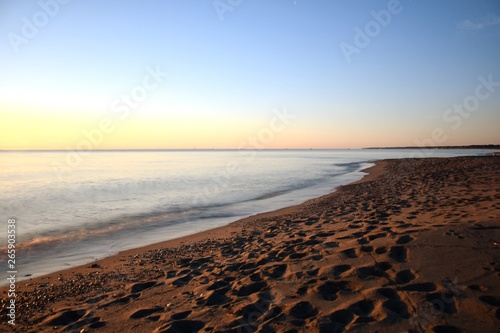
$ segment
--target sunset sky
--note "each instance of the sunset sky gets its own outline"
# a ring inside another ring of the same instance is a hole
[[[326,0],[156,1],[43,0],[35,1],[0,0],[0,149],[131,149],[252,148],[355,148],[373,146],[500,144],[500,4],[499,0],[337,1]]]

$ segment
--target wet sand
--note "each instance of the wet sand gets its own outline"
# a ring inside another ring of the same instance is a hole
[[[7,325],[7,286],[0,289],[2,304],[0,331],[35,332],[317,332],[495,332],[500,326],[500,156],[388,160],[379,162],[362,181],[339,188],[336,192],[300,205],[244,219],[224,227],[143,248],[132,250],[83,266],[17,283],[16,326]]]

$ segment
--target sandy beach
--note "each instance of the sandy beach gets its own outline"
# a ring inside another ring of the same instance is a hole
[[[379,161],[362,181],[338,188],[334,193],[288,208],[247,218],[222,227],[190,236],[129,251],[83,266],[20,282],[16,286],[16,326],[8,325],[8,286],[1,289],[2,310],[0,331],[29,332],[345,332],[497,332],[500,326],[500,156],[389,160]]]

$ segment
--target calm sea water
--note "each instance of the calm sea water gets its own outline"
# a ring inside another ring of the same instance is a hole
[[[0,214],[5,230],[0,233],[0,258],[2,283],[6,272],[7,219],[16,219],[17,262],[18,279],[44,274],[93,261],[127,249],[143,246],[224,225],[243,217],[300,203],[308,199],[331,192],[338,186],[359,180],[364,174],[360,171],[379,159],[423,156],[422,152],[407,150],[318,150],[216,151],[109,151],[91,152],[79,159],[67,152],[0,152]],[[425,156],[441,157],[486,154],[481,150],[433,150],[425,152]]]

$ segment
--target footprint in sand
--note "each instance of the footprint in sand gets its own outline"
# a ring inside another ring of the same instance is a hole
[[[179,267],[187,267],[190,263],[192,260],[192,258],[181,258],[176,261],[178,262],[176,262]]]
[[[348,228],[351,229],[357,229],[362,228],[362,225],[361,225],[357,223],[352,223],[348,225]]]
[[[414,274],[411,270],[407,269],[408,270],[403,270],[397,273],[396,276],[396,283],[401,284],[405,284],[415,279],[415,275]]]
[[[370,315],[373,311],[375,307],[373,301],[369,300],[362,300],[360,301],[355,303],[349,306],[348,310],[360,317],[366,317]]]
[[[231,301],[231,298],[225,295],[227,291],[223,289],[219,289],[208,293],[204,303],[205,305],[210,307],[215,306],[223,305]],[[200,305],[204,302],[201,299],[198,305]]]
[[[356,238],[360,238],[364,236],[365,234],[365,232],[356,232],[345,236],[339,237],[337,238],[340,240],[352,239]]]
[[[154,306],[156,307],[145,309],[141,309],[136,311],[129,316],[130,319],[138,319],[146,317],[154,313],[161,312],[165,311],[164,310],[164,308],[160,306]]]
[[[352,292],[353,288],[348,281],[327,281],[321,285],[317,288],[317,292],[324,300],[331,301],[338,299],[338,295],[341,291],[348,292]]]
[[[322,242],[322,241],[318,239],[316,239],[316,236],[311,236],[310,238],[302,243],[302,245],[308,246],[312,246],[323,243]]]
[[[188,284],[193,278],[193,276],[191,275],[186,275],[184,276],[179,278],[172,281],[172,285],[177,286],[182,286]]]
[[[289,314],[293,317],[297,319],[306,319],[310,318],[314,316],[318,313],[318,310],[312,306],[309,302],[305,301],[301,301],[293,305],[289,311]]]
[[[228,288],[229,291],[229,283],[225,281],[221,280],[215,282],[206,289],[209,290],[215,290],[223,288]]]
[[[339,242],[331,241],[333,242],[327,242],[322,245],[326,248],[334,248],[339,247]]]
[[[356,269],[358,276],[361,279],[365,279],[377,277],[383,277],[387,275],[385,272],[386,271],[393,267],[390,263],[386,262],[381,262],[372,266],[368,266],[360,267]]]
[[[346,264],[342,264],[340,265],[334,266],[332,269],[332,274],[337,278],[338,278],[344,273],[348,271],[353,267],[351,266]]]
[[[365,299],[367,300],[362,300],[350,305],[347,309],[338,310],[330,314],[327,318],[323,318],[320,322],[319,327],[319,332],[343,332],[348,324],[354,321],[355,316],[357,316],[355,323],[359,324],[364,323],[368,323],[376,320],[370,316],[375,308],[373,301]]]
[[[367,239],[369,238],[363,237],[360,238],[358,238],[358,244],[361,245],[365,245],[371,242]]]
[[[308,253],[306,252],[295,252],[291,254],[290,254],[287,259],[289,260],[300,259],[301,259],[308,255]]]
[[[196,333],[205,327],[205,323],[201,321],[193,320],[178,320],[165,325],[161,327],[154,331],[154,333],[174,333],[185,332]]]
[[[108,297],[108,295],[101,295],[103,296],[99,296],[92,298],[87,299],[85,302],[89,304],[94,304],[99,302],[104,299]]]
[[[316,223],[320,220],[320,218],[312,217],[308,218],[304,223],[306,226],[310,226],[315,224]]]
[[[357,250],[358,249],[352,248],[351,249],[347,249],[340,252],[347,258],[356,258],[358,257]]]
[[[48,326],[65,326],[76,322],[89,313],[84,310],[63,310],[51,316],[44,320],[42,324]]]
[[[262,281],[263,279],[261,275],[260,271],[257,271],[257,272],[250,275],[249,277],[251,281],[256,282]]]
[[[107,323],[99,320],[97,321],[96,321],[89,325],[87,326],[91,329],[97,329],[103,327],[107,325]],[[98,316],[97,319],[99,319]]]
[[[411,236],[409,235],[406,235],[399,237],[397,241],[396,240],[396,244],[406,244],[410,242],[415,239]]]
[[[304,285],[300,287],[297,290],[297,295],[303,295],[307,294],[307,292],[309,288],[309,286],[308,285]]]
[[[127,286],[126,285],[125,290],[129,291],[131,294],[135,294],[147,289],[148,289],[156,285],[156,281],[151,281],[149,282],[139,283],[135,283]]]
[[[410,317],[407,304],[400,300],[394,299],[390,299],[383,302],[382,306],[388,317],[387,319],[390,321],[398,321],[402,318],[405,319],[409,319]]]
[[[383,232],[384,233],[379,233],[368,236],[368,240],[371,241],[372,241],[379,238],[383,238],[387,236],[387,233]]]
[[[267,283],[263,281],[259,281],[261,282],[250,283],[252,284],[242,286],[239,290],[233,292],[235,295],[240,297],[243,296],[248,296],[257,292],[258,292],[264,288],[267,287]]]
[[[399,294],[396,290],[389,288],[381,288],[377,290],[377,293],[388,299],[396,300],[400,300],[401,298]]]
[[[486,295],[487,296],[483,296],[479,297],[479,301],[480,300],[483,302],[493,306],[500,307],[500,298],[494,296],[490,296]]]
[[[406,247],[402,246],[394,246],[390,248],[389,254],[388,256],[394,260],[401,263],[406,262],[407,258],[407,251]]]
[[[165,273],[166,275],[165,277],[168,279],[175,277],[177,275],[177,271],[175,270],[171,270]]]
[[[488,291],[488,288],[484,286],[475,284],[473,285],[469,285],[468,287],[473,290],[477,291],[484,292]]]
[[[220,333],[225,332],[230,333],[253,332],[256,330],[256,324],[259,322],[266,322],[259,332],[275,332],[271,325],[271,319],[275,318],[280,315],[283,317],[281,307],[269,307],[269,301],[265,299],[262,299],[255,303],[244,306],[242,309],[236,311],[236,313],[242,316],[229,323],[223,331],[216,331],[216,333]],[[210,332],[214,331],[206,327],[205,331]]]
[[[332,236],[335,234],[333,231],[329,231],[331,232],[321,232],[315,235],[318,237],[323,238],[324,238]]]
[[[97,328],[105,326],[106,322],[100,321],[100,317],[94,317],[92,312],[87,311],[83,310],[63,310],[51,316],[50,316],[42,322],[42,325],[49,326],[64,326],[63,331],[73,331],[78,330],[79,332],[82,327],[87,326],[90,328]]]
[[[263,322],[275,317],[281,313],[282,309],[279,307],[271,307],[272,296],[268,293],[264,292],[264,293],[259,294],[259,299],[253,303],[244,305],[244,306],[234,312],[236,316],[237,315],[241,317],[237,319],[233,322],[234,323],[229,325],[230,327],[243,326],[255,324],[256,319],[263,317],[264,318],[259,321]]]
[[[372,246],[368,246],[364,245],[366,246],[361,246],[361,251],[367,253],[369,253],[373,252],[373,248]]]
[[[495,317],[500,320],[500,298],[493,296],[485,295],[485,296],[478,297],[481,301],[492,306],[498,307],[498,308],[495,313]]]
[[[208,284],[210,282],[210,278],[207,276],[202,276],[200,277],[196,280],[199,284],[204,285]],[[209,272],[208,269],[207,272]]]
[[[320,326],[320,332],[343,332],[346,326],[354,320],[354,316],[352,312],[346,309],[341,309],[343,310],[338,310],[332,313],[328,316],[329,322],[328,324]]]
[[[179,320],[186,319],[192,312],[192,310],[188,310],[186,311],[185,311],[177,313],[171,315],[170,320],[174,321],[175,320]]]
[[[192,269],[197,269],[201,268],[206,267],[208,263],[213,263],[213,259],[211,258],[200,258],[190,262],[189,267]]]

